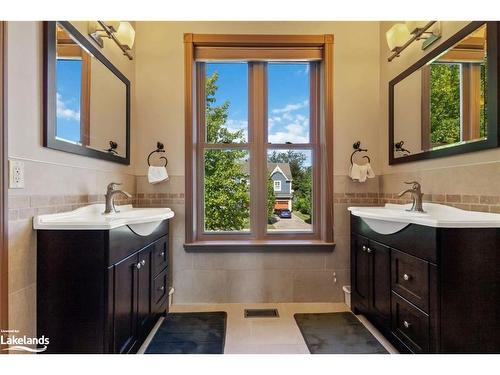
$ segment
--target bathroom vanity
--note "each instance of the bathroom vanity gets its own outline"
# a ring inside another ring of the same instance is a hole
[[[127,209],[108,218],[101,214],[104,205],[93,205],[67,214],[43,215],[36,218],[34,224],[37,234],[37,333],[50,339],[46,353],[132,353],[137,351],[161,315],[168,310],[169,278],[169,218],[173,217],[173,212],[167,209]]]
[[[362,314],[379,329],[390,342],[401,352],[421,353],[500,353],[500,226],[499,215],[469,212],[435,204],[423,204],[428,213],[406,213],[404,205],[387,205],[383,207],[351,207],[351,261],[352,309],[355,314]]]

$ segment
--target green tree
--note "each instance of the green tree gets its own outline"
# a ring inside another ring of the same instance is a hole
[[[267,183],[267,216],[268,224],[273,224],[275,220],[274,217],[274,209],[276,201],[276,199],[274,189],[273,180],[270,178],[268,178]]]
[[[205,189],[204,199],[205,211],[205,229],[211,231],[235,231],[244,229],[248,223],[249,213],[249,177],[242,167],[247,160],[247,152],[243,150],[227,150],[207,149],[204,156],[205,164],[205,177],[204,181]],[[243,131],[229,131],[225,126],[228,118],[229,100],[218,105],[216,99],[218,73],[214,72],[206,81],[206,108],[205,106],[207,142],[212,143],[230,143],[243,141]]]
[[[431,113],[431,142],[433,146],[455,143],[460,141],[460,123],[461,101],[460,64],[455,64],[435,63],[430,65],[430,81],[431,85],[430,89],[431,93],[430,97]]]

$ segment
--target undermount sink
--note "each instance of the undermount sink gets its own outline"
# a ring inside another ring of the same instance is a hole
[[[447,228],[500,228],[500,214],[478,212],[476,211],[468,211],[444,205],[432,203],[424,203],[423,206],[425,213],[407,211],[411,206],[411,204],[400,205],[396,204],[387,204],[383,207],[349,207],[348,209],[353,215],[361,218],[374,231],[381,234],[392,234],[397,232],[411,224],[415,224],[432,227]]]
[[[68,212],[35,216],[33,220],[33,225],[34,229],[43,230],[108,230],[127,225],[131,230],[140,235],[144,236],[150,233],[164,220],[174,217],[174,212],[169,208],[134,208],[130,205],[117,206],[116,208],[119,212],[107,214],[103,214],[105,208],[105,204],[93,204]]]

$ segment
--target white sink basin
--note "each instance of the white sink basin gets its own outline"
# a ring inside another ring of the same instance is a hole
[[[33,225],[34,229],[57,230],[109,230],[126,225],[135,232],[140,235],[147,235],[153,232],[156,227],[164,220],[174,217],[174,212],[169,208],[134,208],[130,205],[116,206],[118,213],[104,214],[105,204],[93,204],[68,212],[35,216],[33,220]]]
[[[394,204],[387,204],[383,207],[349,207],[348,210],[354,215],[360,217],[373,230],[382,234],[391,234],[397,232],[410,224],[416,224],[433,227],[450,228],[500,228],[500,214],[478,212],[474,211],[468,211],[448,206],[431,203],[423,203],[424,213],[406,211],[411,207],[411,204],[402,205]]]

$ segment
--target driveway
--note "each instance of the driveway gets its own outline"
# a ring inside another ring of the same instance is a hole
[[[312,225],[307,223],[293,213],[292,212],[292,217],[289,219],[279,218],[278,216],[278,221],[272,225],[277,230],[310,230],[312,229]]]

